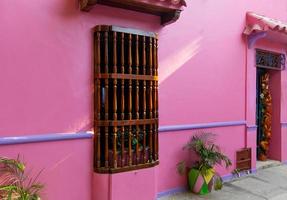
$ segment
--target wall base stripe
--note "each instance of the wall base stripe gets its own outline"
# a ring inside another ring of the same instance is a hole
[[[159,132],[164,132],[179,131],[197,129],[209,128],[222,127],[235,126],[246,125],[246,121],[228,121],[224,122],[214,122],[208,123],[192,124],[174,125],[160,126],[159,128]]]
[[[51,134],[35,135],[18,136],[12,137],[1,137],[0,140],[0,145],[4,145],[19,144],[27,143],[46,142],[56,141],[67,140],[85,139],[89,139],[93,137],[93,134],[91,133],[84,132],[82,133],[55,133]]]
[[[160,197],[168,196],[178,193],[187,192],[188,190],[188,188],[186,187],[177,187],[179,188],[174,188],[166,191],[160,192],[157,194],[157,198],[162,198]],[[226,174],[228,175],[225,175],[221,177],[223,181],[223,182],[227,182],[232,181],[239,178],[234,177],[234,175],[232,174]],[[249,174],[244,172],[240,173],[240,178],[241,178],[248,175],[256,173],[257,171],[256,169],[252,169]]]
[[[165,196],[169,196],[174,194],[188,191],[188,188],[186,187],[177,187],[179,188],[175,188],[162,192],[161,192],[157,194],[157,198],[160,198]]]

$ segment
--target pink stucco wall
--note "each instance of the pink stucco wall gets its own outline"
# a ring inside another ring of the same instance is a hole
[[[160,146],[165,148],[160,148],[160,164],[158,172],[158,191],[165,191],[171,188],[176,188],[180,186],[184,187],[186,184],[186,177],[181,176],[177,173],[176,164],[183,160],[189,161],[193,160],[191,156],[188,152],[183,150],[183,147],[194,133],[202,131],[215,133],[218,136],[216,140],[219,143],[226,143],[222,145],[222,150],[231,160],[235,161],[235,151],[243,147],[245,142],[244,139],[245,126],[239,126],[237,127],[232,127],[218,128],[199,130],[193,131],[189,131],[170,133],[164,133],[160,135]],[[222,175],[226,175],[230,172],[227,172],[235,168],[235,164],[233,163],[229,170],[225,170],[225,169],[221,167],[217,167],[218,172]],[[176,137],[176,143],[174,141]]]
[[[92,38],[91,29],[98,24],[111,24],[136,28],[158,32],[160,40],[159,58],[160,64],[160,121],[161,125],[169,124],[196,123],[215,121],[223,121],[244,119],[244,97],[244,88],[245,44],[241,34],[244,27],[246,11],[250,10],[283,20],[286,19],[283,8],[286,2],[282,0],[270,6],[267,0],[261,1],[257,0],[250,2],[246,0],[236,4],[226,0],[222,0],[215,2],[198,0],[189,2],[179,21],[166,27],[160,26],[158,17],[102,6],[98,6],[88,13],[79,12],[76,1],[59,1],[53,0],[46,2],[33,0],[28,3],[17,0],[4,0],[0,3],[1,43],[0,56],[1,72],[0,76],[2,96],[0,102],[1,111],[0,116],[1,122],[0,135],[8,135],[33,134],[56,132],[68,132],[88,129],[91,127],[92,109]],[[229,95],[225,95],[227,90]],[[171,101],[174,106],[170,106]],[[233,112],[223,112],[229,110]]]
[[[280,160],[281,162],[281,150],[282,146],[281,139],[281,121],[280,117],[281,113],[281,106],[280,102],[281,96],[281,73],[277,71],[272,71],[274,72],[270,72],[270,90],[272,97],[272,105],[273,103],[272,112],[272,125],[271,123],[272,129],[272,137],[270,143],[270,149],[269,154],[270,158],[276,160]]]
[[[122,200],[127,199],[148,200],[148,199],[152,200],[156,200],[157,191],[158,171],[158,167],[153,167],[155,168],[150,168],[114,174],[111,175],[107,174],[99,174],[95,173],[93,177],[93,200]]]
[[[10,145],[0,145],[0,155],[12,158],[17,158],[18,154],[26,165],[26,170],[29,175],[36,175],[41,171],[42,171],[39,177],[39,182],[44,183],[44,188],[42,191],[41,196],[43,200],[78,200],[80,199],[87,200],[91,199],[92,193],[92,141],[88,139],[84,139],[82,140],[70,140],[58,142],[50,142],[26,144]]]
[[[255,62],[251,57],[253,49],[247,49],[242,33],[245,23],[245,13],[250,11],[287,21],[286,9],[287,4],[286,0],[278,0],[271,4],[269,0],[242,0],[235,3],[229,0],[187,0],[188,6],[177,23],[161,28],[159,17],[103,6],[98,6],[88,13],[80,12],[77,7],[77,0],[56,0],[42,1],[0,0],[0,89],[1,93],[0,104],[0,136],[11,136],[49,133],[86,131],[92,129],[93,103],[92,92],[93,88],[92,73],[93,50],[91,29],[97,24],[110,24],[159,32],[159,76],[160,126],[173,125],[247,120],[247,125],[255,126],[255,112],[254,71],[246,70]],[[47,191],[49,199],[69,199],[70,192],[81,189],[89,200],[91,191],[88,186],[91,176],[91,143],[84,141],[61,142],[5,146],[0,146],[1,154],[13,156],[20,152],[34,166],[48,168],[66,158],[70,157],[55,175],[47,175]],[[182,152],[182,147],[196,130],[160,133],[160,163],[156,175],[155,185],[146,188],[151,192],[155,186],[158,193],[184,185],[183,178],[176,174],[175,166],[178,161],[187,157],[187,154]],[[254,147],[256,143],[256,132],[246,130],[243,125],[210,129],[218,135],[218,142],[234,162],[235,156],[234,152],[246,145]],[[282,95],[281,107],[286,109],[286,91]],[[281,78],[282,88],[286,88],[286,70]],[[287,112],[281,114],[281,122],[287,122]],[[49,153],[51,147],[60,149],[55,154]],[[282,156],[287,159],[287,150],[284,146]],[[63,194],[59,192],[59,183],[64,185]],[[137,176],[138,184],[144,180],[144,176]],[[85,175],[79,178],[79,167]],[[222,175],[229,172],[218,169]],[[87,188],[77,187],[81,184],[87,185]],[[155,171],[150,171],[150,180]],[[133,177],[132,172],[125,177]],[[71,177],[75,181],[68,181]],[[116,181],[121,180],[115,176]],[[282,132],[287,130],[283,127]]]
[[[56,0],[42,1],[32,0],[28,2],[19,0],[2,0],[0,4],[0,64],[1,68],[0,79],[0,89],[1,93],[0,106],[0,136],[66,132],[88,131],[92,126],[92,91],[93,87],[92,76],[93,67],[92,63],[93,57],[92,28],[98,24],[113,24],[132,27],[154,31],[158,31],[160,27],[159,18],[154,16],[145,15],[127,11],[99,6],[89,13],[79,11],[76,0],[66,0],[60,1]]]

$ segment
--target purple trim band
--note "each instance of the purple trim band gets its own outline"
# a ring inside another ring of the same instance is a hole
[[[52,134],[34,135],[19,136],[11,137],[0,137],[0,145],[23,144],[26,143],[47,142],[56,141],[67,140],[86,139],[90,139],[94,136],[93,135],[92,133],[81,132],[83,133],[56,133]]]
[[[247,131],[253,131],[257,130],[257,125],[247,125]]]
[[[232,174],[229,174],[225,175],[221,177],[223,181],[223,182],[227,182],[233,180],[234,179],[234,175]],[[249,175],[247,173],[243,172],[241,172],[240,175],[240,177],[243,177]],[[257,169],[251,169],[250,173],[253,174],[257,172]]]
[[[157,198],[164,197],[164,196],[168,196],[178,193],[185,192],[189,189],[185,187],[177,187],[179,188],[174,188],[166,191],[160,192],[157,194]],[[226,175],[221,177],[223,181],[223,182],[227,182],[232,180],[234,177],[234,175],[230,174]],[[253,174],[257,172],[257,170],[256,169],[252,169],[251,172],[251,174]],[[248,174],[244,173],[240,173],[240,177],[246,176]]]
[[[169,196],[177,193],[186,192],[187,190],[187,188],[185,187],[177,187],[179,188],[174,188],[166,191],[160,192],[157,194],[157,198],[160,198],[165,196]]]
[[[89,139],[93,137],[93,133],[81,132],[79,133],[56,133],[50,134],[34,135],[16,136],[0,137],[0,145],[18,144],[27,143],[43,142],[56,141],[64,140],[85,139]],[[210,128],[220,127],[237,126],[246,125],[246,121],[231,121],[227,122],[214,122],[210,123],[192,124],[176,125],[160,126],[159,128],[159,132],[165,132],[180,131],[197,129]]]
[[[215,122],[209,123],[193,124],[175,125],[160,126],[159,128],[159,132],[163,132],[180,131],[187,130],[198,129],[207,128],[222,127],[233,126],[237,126],[246,125],[246,121],[231,121],[227,122]]]

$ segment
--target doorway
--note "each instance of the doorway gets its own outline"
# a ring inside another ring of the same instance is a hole
[[[281,82],[280,71],[276,70],[261,68],[257,68],[256,98],[256,112],[257,134],[257,161],[280,160],[281,154],[281,135],[280,112],[280,104]]]
[[[264,161],[268,160],[267,159],[270,141],[271,140],[272,122],[271,123],[272,117],[272,98],[269,85],[270,85],[270,75],[267,69],[259,68],[257,68],[257,89],[256,94],[257,92],[256,98],[257,104],[256,102],[257,108],[256,118],[257,128],[257,160]]]

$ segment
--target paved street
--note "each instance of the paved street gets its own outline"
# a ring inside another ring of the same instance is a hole
[[[198,196],[194,194],[190,193],[183,193],[177,194],[172,196],[159,198],[159,200],[287,200],[287,165],[281,165],[277,166],[259,170],[256,174],[245,177],[226,183],[225,184],[223,189],[219,191],[214,191],[210,194],[205,196]]]

